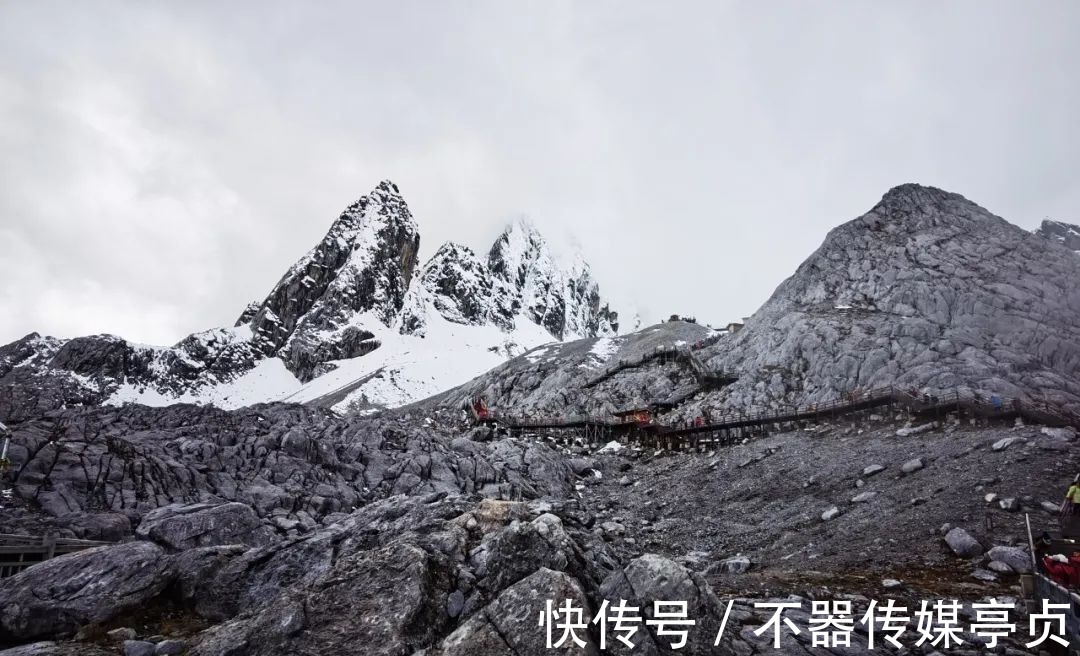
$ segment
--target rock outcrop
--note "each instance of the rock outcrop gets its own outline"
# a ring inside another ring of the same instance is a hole
[[[265,526],[251,506],[236,502],[228,503],[171,504],[151,511],[144,516],[135,533],[140,538],[151,540],[176,551],[202,547],[242,544],[250,546],[261,546],[273,541],[273,533],[269,527]]]
[[[704,351],[708,364],[739,373],[739,380],[702,406],[765,407],[779,403],[826,401],[855,390],[886,386],[949,391],[962,387],[1007,397],[1038,398],[1080,409],[1080,389],[1075,378],[1080,366],[1080,259],[1065,248],[1020,229],[958,195],[918,185],[904,185],[891,190],[870,212],[831,231],[822,246],[786,281],[733,338]]]
[[[161,548],[146,542],[135,542],[116,546],[100,547],[55,558],[0,581],[0,645],[74,635],[80,626],[104,621],[153,599],[171,583],[174,575],[170,560]]]
[[[420,237],[411,213],[395,184],[385,180],[371,193],[346,208],[320,243],[291,268],[260,305],[250,322],[256,341],[267,355],[281,355],[291,371],[304,381],[314,377],[317,366],[328,361],[358,357],[378,347],[369,326],[377,322],[387,326],[392,324],[402,306],[417,264]]]
[[[1044,220],[1035,232],[1039,236],[1049,239],[1066,247],[1080,254],[1080,226],[1063,222],[1048,220]]]
[[[208,407],[178,405],[166,408],[139,407],[74,409],[16,426],[9,455],[14,464],[11,484],[19,497],[30,500],[54,517],[105,510],[126,515],[140,534],[175,549],[238,542],[253,545],[265,543],[264,528],[253,520],[253,515],[283,536],[305,533],[365,503],[398,494],[415,495],[461,493],[508,499],[564,496],[570,490],[575,476],[566,463],[550,448],[536,442],[502,441],[485,444],[455,438],[443,429],[420,427],[406,420],[341,419],[326,411],[280,404],[230,412]]]

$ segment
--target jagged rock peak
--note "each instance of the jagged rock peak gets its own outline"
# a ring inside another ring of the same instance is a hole
[[[520,319],[538,324],[554,337],[561,339],[612,334],[618,330],[617,314],[601,302],[598,287],[593,279],[588,265],[579,254],[564,260],[554,252],[536,227],[527,219],[518,219],[503,231],[489,250],[487,262],[483,261],[470,248],[451,242],[443,245],[425,265],[407,299],[400,324],[401,333],[424,335],[431,315],[436,313],[452,323],[472,325],[491,324],[505,331],[513,330]]]
[[[441,246],[423,267],[417,282],[410,290],[401,314],[400,331],[405,334],[425,335],[429,317],[429,310],[437,312],[450,322],[467,325],[478,325],[493,323],[505,330],[513,329],[513,317],[502,310],[495,297],[493,279],[486,263],[466,246],[451,242],[447,242]]]
[[[570,259],[560,258],[528,218],[522,217],[507,226],[496,240],[488,254],[488,264],[501,295],[502,312],[511,316],[521,314],[542,326],[558,339],[612,334],[618,331],[617,313],[601,302],[597,285],[593,279],[588,265],[576,251]]]
[[[1039,228],[1035,230],[1035,234],[1061,244],[1070,249],[1080,253],[1080,226],[1073,224],[1046,219],[1048,220],[1043,220]]]
[[[387,180],[346,208],[319,244],[292,266],[261,304],[251,321],[252,330],[266,353],[281,355],[291,370],[302,379],[310,378],[316,366],[323,362],[362,355],[378,345],[368,327],[375,322],[389,327],[401,309],[416,267],[419,236],[417,226],[396,184]]]

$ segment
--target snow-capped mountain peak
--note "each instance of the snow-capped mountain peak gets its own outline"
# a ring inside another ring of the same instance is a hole
[[[568,258],[557,255],[529,219],[522,217],[507,226],[489,251],[488,264],[501,297],[503,313],[514,316],[519,314],[542,326],[558,339],[568,339],[576,337],[611,335],[618,331],[617,313],[601,302],[598,289],[590,270],[579,251],[574,251]]]
[[[157,406],[182,401],[233,407],[274,400],[314,402],[339,408],[401,405],[450,388],[528,349],[558,339],[612,334],[616,329],[615,313],[601,303],[597,286],[580,256],[563,265],[531,222],[521,219],[505,230],[486,260],[464,245],[448,241],[422,267],[418,267],[419,229],[397,185],[385,180],[342,211],[316,246],[294,263],[263,300],[249,303],[232,329],[211,329],[188,337],[171,347],[147,347],[107,335],[58,341],[33,335],[0,349],[0,379],[51,377],[58,396],[48,404],[138,402]]]
[[[319,244],[293,265],[261,304],[251,320],[252,330],[266,354],[279,354],[292,371],[303,380],[311,379],[324,362],[363,355],[377,347],[370,324],[392,325],[401,309],[417,263],[419,232],[408,207],[394,182],[383,181],[371,192],[346,208]]]

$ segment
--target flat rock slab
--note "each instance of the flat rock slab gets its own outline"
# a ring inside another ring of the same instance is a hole
[[[0,581],[0,599],[5,600],[0,609],[0,628],[18,641],[72,636],[83,624],[104,622],[124,611],[138,606],[157,596],[174,578],[171,561],[162,548],[149,542],[134,542],[112,546],[100,547],[58,557],[27,569],[17,575]]]

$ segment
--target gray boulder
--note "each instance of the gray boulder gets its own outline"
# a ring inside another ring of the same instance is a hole
[[[104,622],[127,610],[137,607],[154,598],[174,580],[174,573],[170,559],[159,546],[145,542],[134,542],[114,546],[100,547],[58,557],[27,569],[17,575],[0,581],[0,599],[5,600],[0,609],[0,634],[19,641],[24,641],[48,637],[65,637],[74,634],[81,625]]]
[[[976,540],[962,528],[957,527],[951,529],[945,536],[945,541],[953,552],[958,556],[965,558],[974,558],[982,555],[984,550],[981,544]]]
[[[998,440],[992,444],[992,451],[1001,451],[1006,449],[1012,445],[1018,443],[1023,443],[1027,441],[1023,438],[1018,436],[1011,436]]]
[[[995,582],[999,579],[998,575],[991,571],[979,568],[974,570],[972,573],[972,577],[985,582]]]
[[[1056,513],[1060,512],[1060,504],[1050,501],[1043,501],[1039,503],[1041,509],[1048,513]]]
[[[155,650],[155,644],[151,642],[138,640],[128,640],[123,643],[123,652],[124,656],[154,656]]]
[[[187,644],[182,640],[168,639],[157,643],[154,649],[154,656],[177,656],[185,651]]]
[[[923,462],[919,457],[905,462],[901,466],[901,471],[905,474],[910,474],[920,470],[925,466]]]
[[[542,568],[503,591],[496,599],[478,612],[448,636],[435,648],[429,651],[429,656],[472,656],[480,654],[512,654],[516,656],[544,656],[548,654],[582,654],[595,656],[599,652],[588,630],[578,630],[575,635],[586,644],[582,648],[569,639],[558,648],[547,649],[546,644],[546,631],[538,626],[538,619],[548,599],[559,605],[569,599],[574,607],[583,609],[583,618],[587,621],[591,618],[593,610],[580,583],[565,573]],[[554,632],[556,642],[561,636],[561,630]]]
[[[218,624],[204,632],[189,652],[195,656],[218,656],[222,654],[288,654],[302,652],[331,656],[343,656],[361,653],[372,656],[397,656],[411,653],[433,642],[446,629],[450,619],[446,612],[447,599],[455,583],[454,567],[448,557],[404,541],[397,541],[380,548],[359,551],[340,557],[324,575],[279,591],[273,598],[231,621]]]
[[[513,521],[506,527],[489,535],[470,559],[476,566],[477,575],[481,576],[480,587],[494,591],[501,590],[542,568],[567,572],[576,578],[588,581],[593,578],[580,547],[567,535],[561,520],[553,514],[543,514],[531,522]]]
[[[1032,568],[1032,563],[1031,558],[1027,550],[1019,547],[1003,546],[997,546],[990,549],[987,555],[991,560],[1001,562],[1007,565],[1014,571],[1021,573],[1029,573]]]
[[[654,601],[686,601],[687,617],[695,620],[695,624],[689,632],[686,645],[678,649],[673,648],[677,639],[670,636],[657,636],[649,632],[640,631],[634,636],[635,650],[629,652],[621,651],[616,646],[616,653],[633,653],[687,655],[701,655],[719,653],[712,644],[718,632],[723,612],[719,601],[703,578],[671,560],[654,554],[644,554],[630,562],[623,570],[612,573],[601,584],[598,598],[610,600],[626,599],[629,604],[641,608],[642,617],[653,618]],[[608,648],[612,649],[612,640],[608,639]]]
[[[748,557],[742,556],[736,556],[725,560],[720,563],[719,567],[720,573],[726,573],[741,574],[749,571],[752,565],[751,561]]]
[[[114,629],[107,632],[108,637],[112,640],[119,642],[135,639],[137,634],[135,630],[129,627],[123,627]]]
[[[251,546],[262,546],[272,541],[273,533],[262,522],[251,507],[241,503],[233,502],[220,504],[201,503],[197,504],[173,504],[153,510],[144,517],[136,530],[138,536],[164,545],[171,549],[179,551],[193,548],[234,544],[245,544]]]
[[[119,541],[132,535],[132,526],[128,517],[121,513],[84,513],[74,512],[57,518],[51,524],[56,527],[71,530],[76,538],[83,539],[105,541]]]

